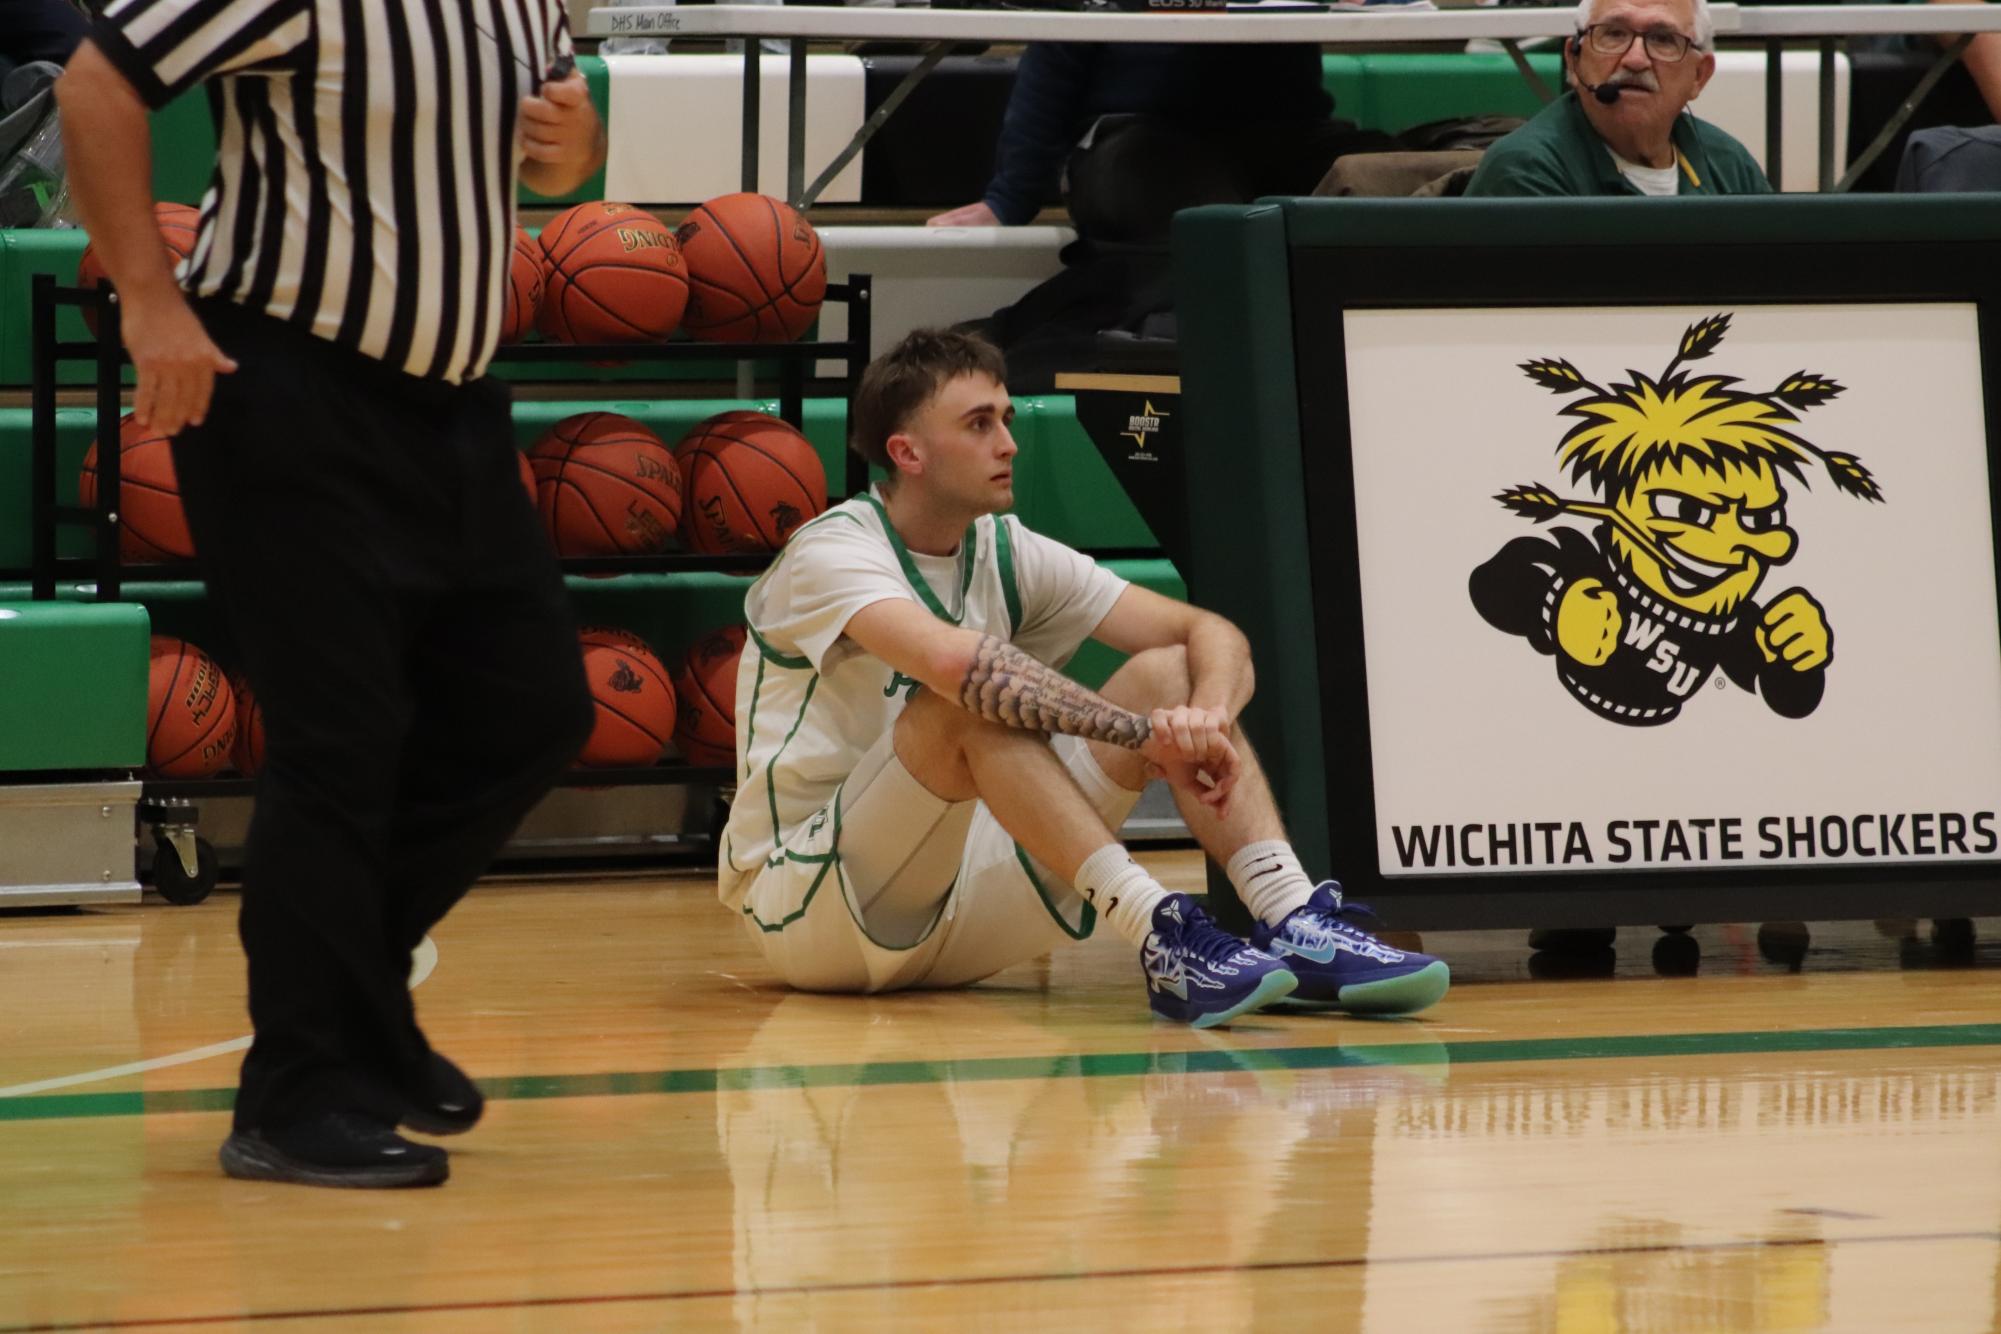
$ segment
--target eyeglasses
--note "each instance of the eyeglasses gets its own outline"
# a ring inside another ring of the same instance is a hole
[[[1646,53],[1650,59],[1662,63],[1677,63],[1685,58],[1694,44],[1692,39],[1669,28],[1655,28],[1641,33],[1623,23],[1610,22],[1587,26],[1580,31],[1593,53],[1609,56],[1624,56],[1636,38],[1643,40]]]

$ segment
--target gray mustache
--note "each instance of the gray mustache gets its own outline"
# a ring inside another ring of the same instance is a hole
[[[1660,91],[1658,80],[1651,69],[1637,73],[1623,76],[1616,74],[1604,82],[1601,87],[1633,88],[1639,90],[1654,92]]]

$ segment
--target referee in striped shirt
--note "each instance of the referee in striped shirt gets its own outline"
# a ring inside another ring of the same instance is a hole
[[[575,70],[562,0],[109,0],[58,86],[73,192],[121,300],[123,337],[138,372],[134,415],[173,440],[175,465],[204,572],[264,714],[268,747],[249,835],[241,920],[254,1033],[221,1162],[231,1176],[337,1186],[435,1185],[449,1170],[444,1150],[399,1137],[398,1124],[435,1135],[469,1130],[483,1109],[478,1089],[424,1039],[406,983],[412,951],[466,890],[583,744],[593,715],[561,574],[520,482],[506,389],[483,374],[497,341],[519,183],[548,196],[574,190],[603,162],[604,134]],[[148,110],[205,83],[220,146],[193,253],[175,280],[153,224]]]

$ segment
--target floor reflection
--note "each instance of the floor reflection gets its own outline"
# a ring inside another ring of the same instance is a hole
[[[1193,1311],[1185,1289],[1141,1300],[1129,1313],[1140,1327],[1239,1328],[1259,1286],[1254,1265],[1279,1254],[1363,1253],[1378,1110],[1416,1092],[1438,1092],[1449,1078],[1441,1041],[1413,1027],[1393,1063],[1310,1070],[1291,1069],[1274,1055],[1215,1034],[1190,1052],[1182,1030],[1136,1029],[1136,1038],[1156,1040],[1143,1074],[1097,1076],[1092,1055],[1068,1044],[1042,1058],[1046,1078],[968,1078],[982,1063],[936,1062],[929,1082],[721,1090],[716,1101],[717,1135],[734,1187],[736,1315],[746,1328],[758,1323],[766,1307],[750,1290],[895,1281],[952,1264],[979,1278],[1201,1265],[1216,1270]],[[971,991],[931,1005],[876,1006],[876,1020],[851,1026],[837,1056],[844,1062],[893,1064],[911,1045],[910,1026],[929,1027],[933,1050],[964,1052],[969,1031],[996,1047],[1037,1036],[1007,1003]],[[825,1037],[830,1014],[856,1009],[838,998],[791,995],[780,1001],[733,1064],[766,1067]]]
[[[1514,1329],[1606,1334],[1622,1331],[1991,1328],[2001,1255],[1993,1202],[2001,1196],[2001,1070],[1990,1056],[1942,1070],[1921,1054],[1823,1054],[1787,1070],[1755,1055],[1670,1063],[1610,1062],[1628,1072],[1456,1067],[1445,1090],[1404,1096],[1378,1119],[1369,1239],[1369,1329]],[[1928,1306],[1953,1313],[1943,1326],[1916,1317]],[[1454,1275],[1451,1285],[1418,1282],[1413,1272]]]

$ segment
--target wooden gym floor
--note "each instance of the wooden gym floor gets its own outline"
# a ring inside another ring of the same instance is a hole
[[[771,984],[705,879],[656,877],[492,884],[470,897],[418,959],[420,1008],[432,1037],[494,1093],[486,1123],[454,1146],[454,1180],[440,1191],[341,1192],[230,1182],[214,1166],[244,1023],[233,894],[202,905],[0,917],[0,1331],[93,1329],[459,1331],[718,1329],[1513,1331],[1992,1329],[2001,1304],[2001,935],[1965,956],[1859,924],[1820,928],[1799,972],[1759,957],[1752,927],[1699,928],[1696,976],[1656,976],[1652,931],[1627,930],[1613,976],[1533,977],[1520,932],[1434,935],[1458,975],[1446,1002],[1415,1021],[1270,1014],[1211,1035],[1151,1023],[1128,949],[1107,934],[965,992],[852,999],[789,994]],[[1200,885],[1193,853],[1149,856],[1177,888]]]

